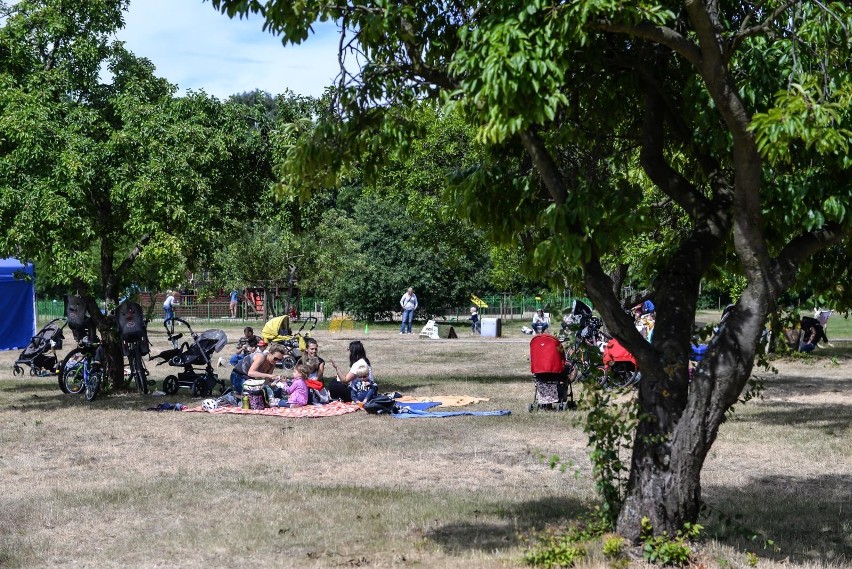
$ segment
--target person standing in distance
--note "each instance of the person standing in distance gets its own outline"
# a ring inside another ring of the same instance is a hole
[[[400,298],[400,305],[402,308],[402,320],[399,334],[412,333],[412,321],[414,312],[418,306],[418,301],[412,287],[409,287],[404,295]]]
[[[169,289],[166,293],[166,298],[163,304],[164,312],[164,319],[166,320],[174,318],[175,314],[174,307],[179,304],[176,298],[176,293]]]
[[[237,315],[237,311],[239,298],[239,292],[235,289],[230,292],[229,310],[230,318],[235,319]]]

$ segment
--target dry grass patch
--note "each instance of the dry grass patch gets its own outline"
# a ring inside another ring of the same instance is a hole
[[[171,399],[122,393],[91,403],[60,393],[53,379],[10,377],[14,353],[0,354],[0,475],[8,482],[0,511],[0,565],[12,567],[51,566],[123,567],[204,566],[348,567],[353,566],[493,567],[520,566],[525,546],[518,533],[563,523],[594,502],[584,436],[569,413],[527,413],[533,393],[528,364],[528,337],[428,341],[387,331],[368,335],[316,333],[322,357],[344,362],[349,339],[363,338],[382,388],[419,396],[466,395],[489,398],[474,409],[512,409],[510,417],[466,417],[404,421],[358,413],[339,417],[291,420],[266,417],[142,411],[163,401],[193,402],[185,389]],[[848,564],[852,549],[848,512],[850,480],[849,403],[831,391],[848,389],[848,357],[837,365],[795,364],[768,383],[765,399],[741,407],[723,427],[703,478],[706,499],[715,507],[744,515],[743,524],[776,540],[792,564]],[[534,457],[537,450],[575,463],[576,477],[553,470]],[[717,547],[733,564],[728,547],[754,548],[736,535],[727,535]],[[158,382],[175,368],[150,367]],[[154,352],[166,346],[164,338],[156,334]],[[233,344],[241,331],[228,329]]]

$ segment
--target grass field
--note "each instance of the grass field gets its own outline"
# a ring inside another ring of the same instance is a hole
[[[431,341],[397,334],[395,327],[380,326],[334,334],[317,329],[321,356],[345,362],[348,340],[363,339],[382,390],[421,396],[464,395],[489,398],[471,410],[510,409],[512,416],[401,420],[358,413],[318,420],[143,411],[165,400],[197,404],[184,389],[171,398],[119,393],[92,403],[60,393],[53,378],[13,379],[10,368],[18,352],[0,352],[0,475],[6,483],[0,505],[0,567],[510,567],[523,566],[526,534],[573,519],[595,503],[584,437],[573,413],[526,412],[533,395],[527,357],[529,338],[507,328],[505,337]],[[852,567],[852,345],[839,342],[810,356],[777,363],[778,375],[767,373],[765,398],[741,406],[723,426],[702,475],[703,494],[711,508],[700,560],[706,567],[746,567],[748,551],[759,555],[758,567]],[[556,454],[573,465],[565,475],[536,459],[538,453]],[[606,567],[601,555],[591,552],[581,566]],[[740,517],[736,529],[721,524],[718,513]],[[151,366],[152,377],[159,381],[175,368]],[[781,552],[762,549],[761,538],[775,540]],[[154,351],[165,346],[165,338],[155,326]],[[233,345],[242,327],[226,329]]]

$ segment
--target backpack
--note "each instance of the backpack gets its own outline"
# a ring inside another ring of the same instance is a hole
[[[380,394],[364,402],[363,409],[368,413],[381,415],[382,414],[391,414],[398,413],[399,409],[394,399],[386,394]]]
[[[310,387],[309,392],[309,403],[315,405],[326,404],[330,402],[331,398],[329,391],[325,388],[318,390]]]

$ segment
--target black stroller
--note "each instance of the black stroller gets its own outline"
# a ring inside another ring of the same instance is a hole
[[[222,394],[225,390],[225,384],[214,371],[212,363],[213,354],[221,351],[228,341],[226,333],[220,329],[210,329],[198,334],[193,331],[189,323],[179,318],[170,318],[164,322],[169,340],[172,342],[173,348],[152,356],[151,359],[162,359],[157,365],[167,363],[171,366],[184,368],[175,375],[168,375],[163,382],[163,391],[172,396],[182,387],[190,389],[192,396],[210,396],[218,383]],[[184,334],[175,330],[176,324],[180,324],[186,328],[193,342],[191,345],[186,341],[179,343]],[[203,368],[198,371],[195,366]]]
[[[55,351],[62,348],[64,337],[63,330],[66,324],[65,318],[58,318],[52,320],[37,332],[32,338],[13,365],[13,375],[21,377],[24,373],[23,365],[29,365],[31,376],[44,376],[57,375],[59,372],[58,359]]]

